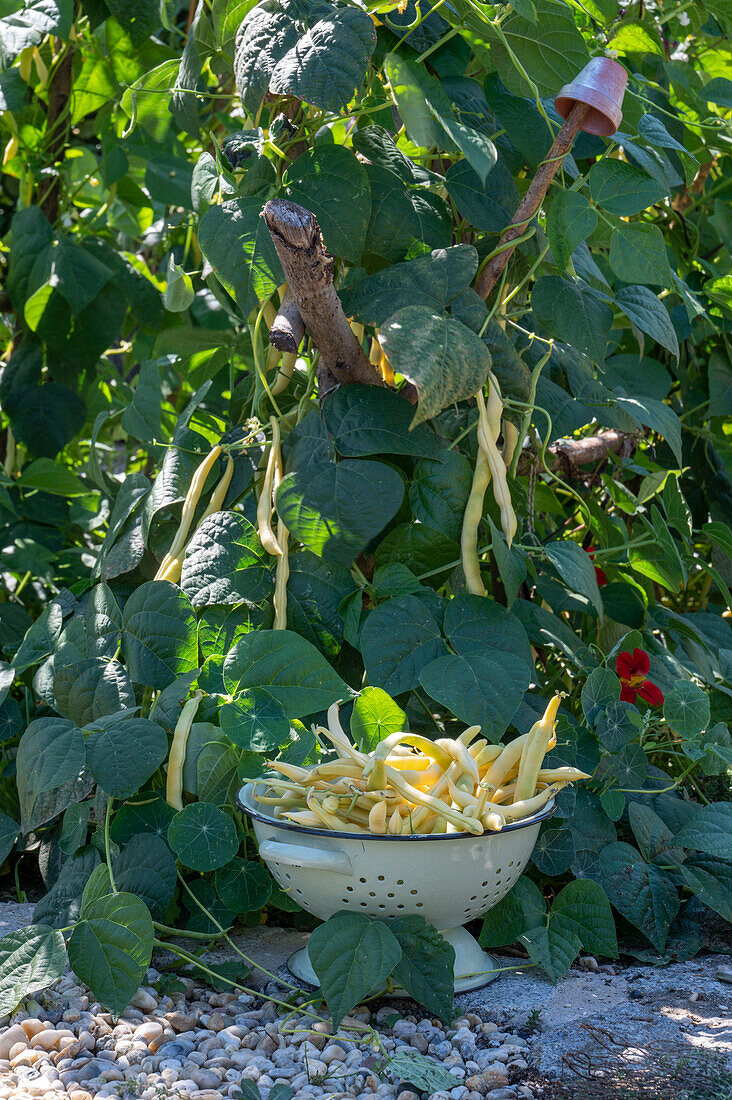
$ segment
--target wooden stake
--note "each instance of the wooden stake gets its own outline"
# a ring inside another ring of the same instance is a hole
[[[541,163],[509,226],[503,232],[499,246],[501,250],[492,257],[479,274],[475,289],[483,299],[487,299],[513,254],[519,238],[523,236],[530,222],[537,212],[558,169],[569,152],[582,122],[590,107],[583,103],[576,101],[546,156]]]

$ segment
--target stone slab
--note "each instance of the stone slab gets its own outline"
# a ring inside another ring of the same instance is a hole
[[[0,906],[0,937],[22,928],[31,923],[34,905],[26,903],[2,902]]]

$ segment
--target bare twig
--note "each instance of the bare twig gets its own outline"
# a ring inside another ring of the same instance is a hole
[[[381,377],[369,362],[351,328],[333,284],[333,260],[325,249],[317,220],[312,212],[288,200],[274,199],[265,204],[263,216],[270,232],[294,301],[304,324],[320,354],[318,381],[321,395],[338,384],[357,383],[383,385]]]
[[[270,344],[284,352],[294,353],[298,351],[305,333],[305,327],[298,308],[291,291],[288,285],[283,299],[269,333]]]
[[[568,154],[585,115],[591,108],[587,105],[576,101],[545,158],[541,163],[525,195],[515,213],[510,224],[504,231],[497,251],[479,274],[475,289],[482,298],[487,299],[496,282],[501,275],[515,249],[518,239],[523,236],[531,220],[539,209],[554,176]]]
[[[640,436],[611,429],[582,439],[558,439],[549,446],[548,451],[553,456],[551,464],[556,470],[562,470],[569,478],[579,467],[605,461],[612,453],[625,458],[633,453]],[[519,463],[519,473],[526,473],[534,461],[533,453],[525,453]]]

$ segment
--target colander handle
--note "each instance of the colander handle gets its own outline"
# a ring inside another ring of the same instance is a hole
[[[289,866],[320,870],[325,870],[340,874],[348,875],[352,874],[352,865],[349,856],[344,852],[338,849],[330,850],[285,843],[274,840],[265,840],[259,844],[259,854],[265,860]]]

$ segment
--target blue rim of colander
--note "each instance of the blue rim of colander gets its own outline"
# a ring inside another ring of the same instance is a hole
[[[534,825],[552,817],[556,808],[555,799],[551,799],[540,811],[520,821],[507,823],[500,831],[487,831],[479,835],[468,832],[445,834],[423,834],[387,835],[329,830],[305,826],[275,818],[249,806],[245,800],[245,792],[258,786],[267,787],[266,780],[256,783],[248,783],[237,792],[236,801],[240,809],[250,817],[265,824],[301,835],[305,833],[311,835],[362,841],[421,842],[427,841],[436,842],[468,838],[475,840],[495,838],[499,838],[504,834]]]

